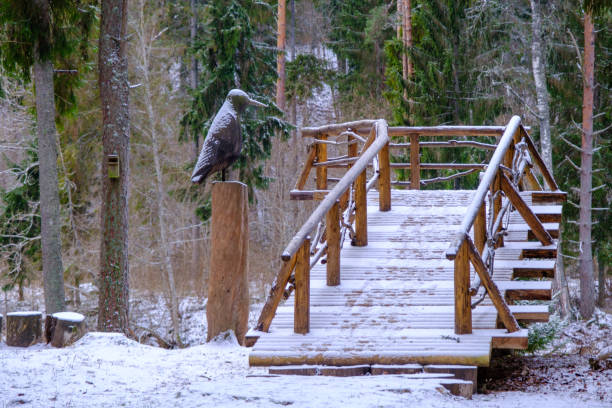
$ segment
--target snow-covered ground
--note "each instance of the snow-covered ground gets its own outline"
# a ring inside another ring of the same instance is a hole
[[[287,406],[298,407],[395,407],[410,405],[417,407],[543,407],[574,408],[579,405],[585,407],[612,407],[612,401],[601,400],[597,395],[590,393],[570,393],[549,388],[536,392],[505,392],[474,396],[472,401],[452,396],[431,381],[408,379],[404,376],[371,376],[340,378],[334,377],[268,376],[265,369],[248,367],[248,349],[238,346],[232,336],[216,342],[182,349],[168,350],[136,343],[119,334],[90,332],[75,344],[65,349],[55,349],[42,344],[25,349],[10,347],[0,343],[0,407],[26,406],[31,407],[261,407]]]

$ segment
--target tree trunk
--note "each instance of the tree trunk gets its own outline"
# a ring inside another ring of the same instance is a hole
[[[193,228],[192,229],[192,265],[193,277],[196,283],[201,276],[201,254],[200,250],[201,248],[200,241],[202,237],[202,232],[200,226],[201,220],[195,212],[192,217]],[[191,46],[194,47],[195,45],[197,29],[196,8],[196,0],[190,0],[191,15],[190,22],[190,36]],[[197,89],[198,83],[198,64],[197,59],[194,54],[192,57],[190,71],[190,85],[193,90]],[[199,136],[197,131],[194,131],[193,138],[192,160],[196,164],[199,154]]]
[[[41,340],[42,334],[42,328],[41,323],[42,317],[42,313],[34,311],[29,312],[15,312],[7,314],[6,329],[6,344],[9,346],[24,347],[28,347],[37,343]]]
[[[278,53],[277,60],[277,68],[278,76],[276,94],[276,103],[280,109],[284,111],[285,107],[285,55],[286,33],[286,0],[278,0],[278,13],[277,20],[278,24],[277,39],[277,49]]]
[[[560,315],[564,318],[570,315],[571,309],[569,290],[568,284],[565,272],[564,262],[562,254],[562,241],[563,231],[559,230],[559,237],[557,244],[557,249],[556,266],[554,286],[555,286],[555,290],[559,292],[559,299]]]
[[[600,308],[604,308],[606,304],[606,272],[605,263],[602,259],[598,257],[597,261],[598,267],[598,299],[597,303]]]
[[[53,72],[53,67],[51,61],[42,61],[37,57],[33,66],[36,95],[37,128],[39,167],[42,253],[42,259],[45,303],[45,310],[47,314],[63,311],[65,307],[63,271],[61,252],[61,226],[59,192],[57,168],[57,159],[58,155],[56,137]],[[49,18],[48,9],[45,13],[47,19]]]
[[[102,237],[100,262],[98,331],[129,331],[129,302],[128,233],[129,138],[129,92],[126,50],[127,8],[127,0],[103,0],[101,6],[101,15],[99,47],[99,84],[102,109],[103,129],[102,191],[101,230]],[[109,155],[118,154],[119,164],[119,178],[110,178],[108,161]]]
[[[547,89],[545,64],[546,56],[546,50],[542,43],[542,17],[540,5],[540,0],[530,0],[532,15],[532,45],[531,49],[532,53],[532,67],[534,80],[536,91],[537,104],[540,133],[540,141],[543,160],[550,171],[553,171],[552,162],[552,148],[550,124],[549,94]]]
[[[580,313],[585,320],[593,315],[595,304],[594,275],[591,238],[592,218],[591,214],[592,196],[593,126],[594,75],[595,56],[594,51],[594,27],[591,12],[585,12],[584,23],[583,91],[583,110],[582,127],[583,127],[581,148],[580,193],[579,231],[580,249],[579,260],[580,282]]]

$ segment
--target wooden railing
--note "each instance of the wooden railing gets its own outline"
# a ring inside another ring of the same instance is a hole
[[[544,245],[551,245],[553,241],[550,235],[519,193],[520,186],[526,183],[530,190],[543,190],[532,170],[534,164],[540,172],[548,189],[557,191],[558,187],[535,147],[533,142],[522,125],[519,116],[514,116],[507,125],[483,176],[459,229],[456,240],[452,243],[446,252],[446,257],[450,260],[454,260],[455,300],[455,333],[460,334],[472,333],[471,311],[484,297],[484,293],[488,294],[496,308],[500,318],[506,328],[510,332],[518,331],[519,327],[516,321],[492,278],[495,252],[495,248],[503,245],[504,219],[513,206],[529,226],[538,240]],[[471,303],[471,297],[476,295],[481,284],[485,290],[481,299]],[[470,285],[470,262],[477,274],[474,284]],[[474,242],[469,234],[473,227]]]
[[[354,246],[367,246],[367,192],[378,181],[379,199],[379,207],[381,211],[388,211],[391,207],[388,127],[385,120],[377,121],[364,121],[353,124],[337,125],[320,129],[322,135],[350,133],[351,126],[370,126],[369,135],[366,140],[355,134],[349,134],[348,150],[357,159],[350,164],[350,168],[331,190],[327,191],[327,169],[324,165],[317,167],[317,189],[313,194],[321,194],[322,201],[289,243],[282,253],[282,268],[271,289],[270,294],[260,316],[256,329],[260,331],[267,331],[283,296],[287,297],[291,291],[295,291],[294,329],[295,333],[307,333],[309,329],[309,295],[310,269],[326,253],[327,279],[328,285],[340,285],[340,250],[344,238],[349,231]],[[316,157],[320,161],[326,161],[326,143],[319,143],[310,151],[305,169],[298,180],[298,187],[304,184]],[[370,164],[375,170],[373,176],[367,181],[367,169]],[[364,141],[360,153],[356,148],[359,140]]]
[[[447,258],[455,262],[455,333],[460,334],[471,333],[471,309],[479,304],[487,293],[490,297],[507,329],[512,332],[519,329],[515,319],[491,277],[493,272],[495,248],[503,244],[504,219],[512,207],[516,208],[544,246],[552,243],[552,238],[518,193],[518,189],[543,190],[534,170],[538,169],[541,177],[548,190],[558,190],[557,185],[537,151],[533,142],[520,122],[520,118],[514,116],[506,126],[388,127],[384,120],[368,120],[301,129],[302,136],[313,138],[304,166],[290,197],[299,200],[320,200],[321,202],[283,251],[281,269],[273,284],[256,327],[257,331],[268,331],[280,301],[295,291],[294,329],[295,333],[307,333],[309,329],[310,270],[323,256],[327,267],[327,285],[340,285],[340,250],[347,234],[355,246],[367,246],[367,192],[378,183],[380,211],[391,210],[391,184],[417,189],[428,184],[465,176],[476,171],[486,170],[466,214],[455,241],[446,252]],[[421,148],[454,148],[476,148],[494,152],[488,163],[420,163]],[[497,145],[464,139],[425,141],[420,139],[435,136],[450,137],[481,136],[494,136],[499,138]],[[407,149],[410,153],[410,163],[391,163],[390,149]],[[429,179],[421,179],[421,170],[449,169],[458,170],[455,174]],[[391,181],[391,169],[410,169],[410,181]],[[346,155],[329,158],[328,146],[346,147]],[[347,169],[341,177],[330,177],[329,169]],[[305,189],[314,168],[315,174],[314,189]],[[470,283],[470,262],[474,267],[479,278]],[[391,137],[410,139],[410,143],[389,143]],[[484,289],[479,300],[472,302],[470,297],[478,295],[481,285]],[[474,228],[474,241],[468,234]],[[327,188],[330,183],[337,183],[332,189]]]

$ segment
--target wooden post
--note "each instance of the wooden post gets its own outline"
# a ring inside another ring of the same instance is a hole
[[[410,172],[411,178],[410,185],[410,189],[420,189],[420,155],[419,138],[419,134],[412,133],[410,136]]]
[[[467,242],[464,240],[454,260],[454,285],[455,307],[455,334],[472,334],[472,329],[471,301],[470,290],[470,275],[469,248]]]
[[[328,212],[326,216],[327,255],[327,262],[326,266],[327,270],[327,286],[336,286],[340,284],[340,221],[339,201],[337,201]]]
[[[486,240],[486,206],[485,202],[482,202],[474,222],[474,235],[476,247],[481,255],[485,246]]]
[[[27,311],[25,312],[17,312],[7,313],[6,320],[6,344],[9,346],[28,347],[39,342],[42,336],[42,329],[41,325],[42,313],[34,311]]]
[[[494,199],[493,206],[493,222],[494,224],[497,217],[501,210],[502,204],[502,198],[499,194],[495,200]],[[502,171],[500,168],[491,186],[491,194],[501,190],[501,177]],[[497,239],[496,248],[503,246],[503,237],[501,236]],[[501,223],[497,231],[493,232],[496,233],[501,230],[502,226]]]
[[[364,170],[356,179],[354,183],[355,199],[355,238],[352,243],[355,246],[367,246],[368,241],[367,232],[367,206],[366,175],[366,170]]]
[[[295,256],[297,256],[295,272],[295,290],[294,313],[294,333],[305,334],[309,332],[309,310],[310,304],[309,300],[310,290],[310,239],[306,238]]]
[[[248,229],[248,193],[247,186],[239,182],[218,182],[213,184],[212,191],[212,209],[211,254],[208,300],[206,310],[208,325],[207,341],[228,330],[233,330],[239,343],[243,346],[247,329],[249,309],[249,301],[247,275],[247,261],[249,234]]]
[[[378,155],[379,167],[379,177],[378,181],[379,195],[379,211],[389,211],[391,208],[391,187],[389,153],[389,144],[387,143],[381,150]]]
[[[320,167],[316,167],[316,190],[327,190],[327,167],[323,166],[318,166]],[[324,143],[318,143],[315,145],[316,151],[316,162],[320,163],[328,160],[327,151],[327,145]],[[321,135],[316,139],[321,140],[327,140],[327,135]]]

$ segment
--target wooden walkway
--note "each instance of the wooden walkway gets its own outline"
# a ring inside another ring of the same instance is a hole
[[[454,262],[446,259],[445,252],[455,236],[475,191],[392,190],[392,210],[379,212],[378,193],[372,190],[368,195],[368,246],[352,247],[347,239],[341,252],[341,285],[327,287],[325,265],[318,264],[311,270],[310,287],[310,333],[294,334],[294,315],[293,295],[279,307],[268,333],[262,333],[251,352],[249,362],[254,366],[313,364],[337,366],[363,364],[456,364],[488,366],[492,348],[523,349],[527,344],[527,331],[523,329],[513,334],[499,328],[498,314],[488,297],[472,311],[473,333],[461,335],[454,334]],[[545,246],[531,239],[529,227],[517,213],[512,212],[504,246],[496,251],[493,279],[510,305],[510,310],[518,321],[548,321],[548,306],[544,304],[511,304],[519,300],[548,300],[551,296],[551,281],[540,279],[554,276],[556,244]],[[522,191],[521,195],[552,236],[557,237],[562,206],[545,196]],[[539,280],[513,280],[526,277]]]

